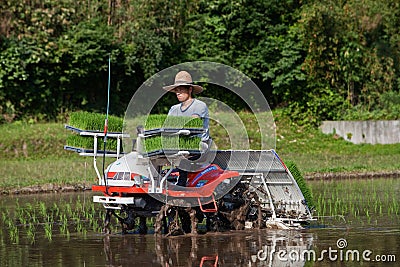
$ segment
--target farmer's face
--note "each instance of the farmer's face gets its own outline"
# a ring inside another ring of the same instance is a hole
[[[192,89],[188,87],[182,86],[181,86],[174,88],[172,91],[176,94],[177,98],[180,102],[184,102],[188,100],[191,96],[191,91]]]

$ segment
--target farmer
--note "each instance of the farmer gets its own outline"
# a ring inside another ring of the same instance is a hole
[[[201,150],[207,150],[210,138],[209,135],[209,114],[207,105],[203,102],[193,97],[193,94],[200,94],[204,90],[201,86],[193,84],[192,78],[190,74],[186,71],[181,71],[176,74],[174,84],[167,86],[163,87],[164,90],[175,93],[177,98],[180,103],[172,106],[169,111],[167,115],[176,116],[187,116],[195,118],[201,118],[203,121],[203,127],[205,131],[201,136]],[[180,173],[177,185],[182,186],[186,186],[188,171],[180,169],[179,171]],[[194,160],[199,158],[199,156],[194,156],[189,159]]]

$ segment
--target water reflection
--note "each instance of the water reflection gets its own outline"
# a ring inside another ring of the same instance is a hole
[[[101,234],[101,222],[104,211],[103,207],[93,204],[91,200],[92,193],[31,195],[0,198],[0,266],[222,266],[360,266],[397,266],[400,259],[400,198],[400,179],[380,179],[364,181],[311,182],[316,203],[320,206],[317,213],[321,215],[315,225],[303,231],[285,231],[259,230],[216,233],[208,233],[204,235],[157,238],[150,234],[144,236],[135,234],[122,235],[118,234],[107,236]],[[294,258],[309,249],[315,250],[318,257],[324,249],[337,249],[337,242],[340,238],[346,240],[348,245],[345,249],[362,251],[369,250],[373,251],[373,255],[394,255],[396,262],[331,261],[326,257],[322,261],[314,260],[309,262],[289,260],[289,253]],[[45,226],[47,218],[54,218],[51,239],[46,238]],[[70,235],[65,235],[61,230],[63,215],[68,215],[67,219]],[[15,229],[19,242],[13,241],[10,229]],[[33,239],[29,237],[30,226],[35,230]],[[288,260],[282,261],[277,257],[280,255]],[[46,216],[41,215],[45,205]],[[100,221],[96,228],[94,224],[96,219]],[[77,231],[79,225],[86,228]],[[14,228],[5,222],[11,222]],[[117,233],[120,229],[112,232]]]
[[[210,233],[203,235],[174,237],[166,238],[149,235],[143,236],[135,235],[115,236],[106,236],[103,240],[107,266],[128,266],[133,263],[138,266],[141,264],[155,266],[162,266],[166,267],[173,266],[282,266],[304,266],[304,261],[300,259],[296,261],[290,260],[282,261],[284,254],[289,255],[302,255],[303,251],[311,249],[313,244],[313,234],[309,232],[259,230],[250,232],[244,231],[214,234]]]

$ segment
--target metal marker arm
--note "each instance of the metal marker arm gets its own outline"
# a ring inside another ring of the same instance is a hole
[[[152,173],[150,167],[147,168],[149,175],[149,177],[151,181],[151,187],[149,187],[148,192],[150,193],[154,193],[155,189],[155,181]]]
[[[170,169],[163,177],[160,183],[160,187],[156,189],[157,194],[158,193],[162,193],[163,185],[166,180],[173,170],[174,168],[173,164],[171,164],[171,168]]]
[[[177,132],[170,134],[171,136],[180,135],[189,135],[191,133],[190,130],[182,130],[184,129],[180,130]]]
[[[267,185],[263,174],[262,173],[257,175],[261,176],[261,179],[263,183],[265,189],[268,195],[270,202],[270,206],[272,210],[272,219],[276,219],[276,215],[275,208],[274,206],[272,197],[269,189]]]
[[[92,136],[94,137],[94,150],[93,163],[96,174],[99,180],[99,184],[101,184],[102,180],[100,173],[97,167],[97,135]]]

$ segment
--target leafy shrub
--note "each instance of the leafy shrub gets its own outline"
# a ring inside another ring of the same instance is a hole
[[[400,119],[400,92],[389,91],[380,95],[378,100],[376,104],[369,107],[364,105],[357,105],[350,109],[345,110],[339,119],[346,120],[395,120]]]

